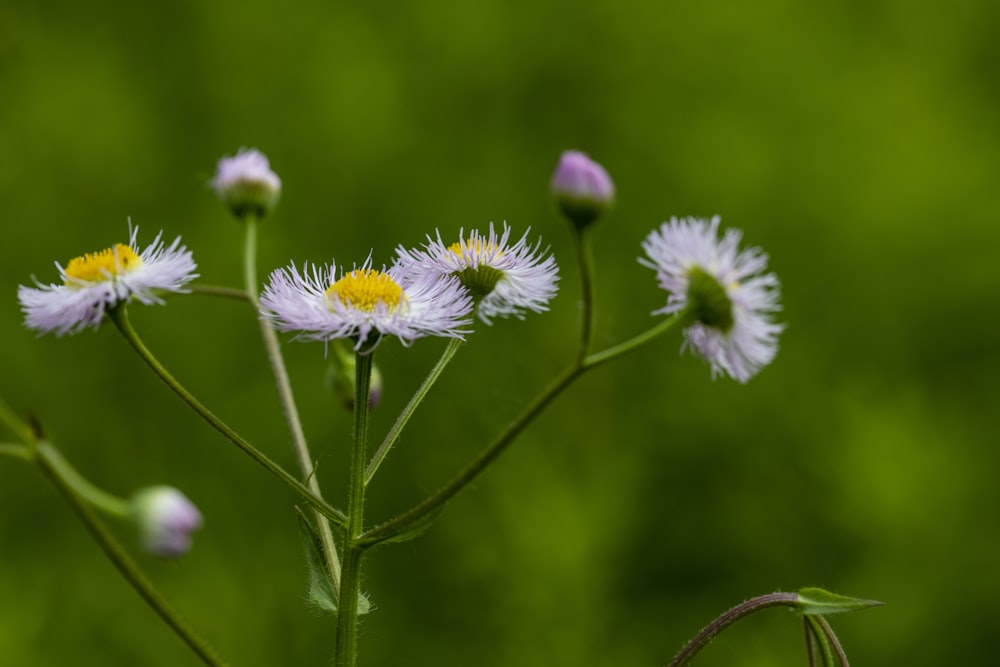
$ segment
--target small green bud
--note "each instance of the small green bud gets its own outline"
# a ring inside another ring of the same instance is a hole
[[[345,408],[350,411],[354,410],[355,402],[356,360],[353,354],[345,351],[340,345],[334,345],[335,353],[329,364],[326,377],[326,383],[328,388]],[[380,402],[383,390],[383,382],[381,372],[373,362],[369,390],[369,396],[368,405],[370,410],[375,408]]]

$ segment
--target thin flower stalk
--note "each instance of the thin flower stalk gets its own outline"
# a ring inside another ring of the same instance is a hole
[[[227,664],[209,644],[193,630],[167,601],[152,582],[144,575],[141,569],[90,506],[78,493],[75,487],[62,476],[65,470],[62,459],[55,447],[43,441],[38,443],[34,458],[40,469],[68,501],[95,540],[118,571],[147,604],[199,658],[206,665],[213,667],[223,667]]]
[[[259,326],[287,424],[289,428],[300,471],[310,492],[321,499],[322,494],[316,474],[312,456],[305,436],[276,333],[270,321],[259,317]],[[245,233],[244,256],[244,273],[245,293],[255,310],[259,312],[258,287],[256,275],[257,237],[257,217],[248,213],[244,219]],[[323,553],[330,576],[334,593],[338,592],[341,567],[331,526],[322,512],[313,507],[315,523],[323,548]]]
[[[253,459],[296,491],[310,504],[339,526],[344,526],[346,516],[342,512],[314,494],[304,485],[264,454],[240,436],[196,399],[184,386],[180,384],[152,354],[138,336],[128,319],[126,309],[122,306],[109,311],[109,316],[130,345],[154,372],[172,390],[214,428]]]
[[[371,460],[365,472],[365,485],[369,484],[391,448],[413,414],[463,343],[460,339],[451,339],[438,361],[398,417]]]
[[[547,387],[466,467],[444,486],[415,507],[375,527],[363,535],[364,543],[369,546],[400,534],[438,510],[483,473],[493,461],[497,459],[525,428],[532,421],[560,394],[584,373],[616,357],[629,352],[665,333],[684,320],[681,314],[662,322],[645,333],[635,337],[626,343],[573,362],[570,366]]]

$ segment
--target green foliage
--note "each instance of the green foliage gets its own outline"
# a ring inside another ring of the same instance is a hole
[[[206,185],[218,158],[246,144],[265,150],[284,184],[281,202],[261,227],[260,276],[291,261],[388,262],[396,244],[415,245],[438,226],[445,238],[493,220],[542,235],[562,266],[561,293],[548,314],[481,329],[449,367],[372,482],[366,514],[372,526],[405,509],[450,477],[568,361],[579,293],[571,238],[548,196],[548,179],[563,148],[583,149],[607,167],[618,188],[615,210],[595,228],[598,344],[617,342],[645,328],[663,299],[649,270],[635,263],[644,234],[670,215],[719,215],[767,251],[783,286],[785,332],[776,362],[746,386],[709,376],[678,339],[593,372],[557,401],[480,482],[456,500],[420,539],[369,553],[364,586],[379,606],[361,620],[360,655],[366,665],[643,665],[660,665],[719,609],[756,594],[816,582],[890,603],[878,614],[836,617],[837,633],[855,664],[975,664],[993,648],[993,603],[1000,594],[996,422],[1000,291],[995,70],[1000,6],[993,2],[701,3],[321,2],[13,3],[0,7],[0,192],[4,201],[0,392],[20,415],[32,413],[83,475],[122,497],[151,483],[176,485],[206,516],[191,555],[175,563],[144,562],[176,607],[236,666],[324,664],[333,649],[330,617],[315,615],[303,601],[305,570],[289,508],[297,499],[198,420],[142,366],[111,327],[66,338],[37,337],[20,327],[15,285],[56,280],[53,263],[121,241],[130,215],[144,243],[158,231],[183,236],[208,284],[240,285],[240,230]],[[22,667],[198,664],[113,571],[57,494],[28,466],[6,456],[0,464],[0,662]],[[290,470],[295,464],[251,311],[244,304],[191,295],[131,313],[146,342],[207,405]],[[338,506],[345,497],[350,418],[325,393],[322,345],[287,344],[287,360],[325,493]],[[763,621],[734,629],[698,656],[698,666],[802,664],[801,629]],[[378,351],[386,388],[371,429],[377,443],[444,347],[423,339],[406,349],[389,342]]]

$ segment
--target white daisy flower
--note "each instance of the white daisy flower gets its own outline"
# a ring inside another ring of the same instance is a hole
[[[455,276],[474,298],[478,317],[489,325],[492,317],[514,316],[522,319],[526,310],[541,312],[547,310],[547,303],[557,293],[558,269],[553,256],[543,257],[546,251],[539,251],[540,243],[530,246],[527,232],[514,245],[509,244],[510,229],[505,222],[502,233],[498,236],[492,223],[486,236],[473,229],[467,238],[462,229],[459,242],[446,245],[438,231],[436,239],[429,237],[424,250],[397,248],[397,267],[432,277]]]
[[[471,300],[456,280],[432,280],[425,276],[410,275],[399,267],[375,271],[370,256],[364,265],[338,277],[337,265],[333,262],[328,266],[304,265],[301,272],[294,265],[272,272],[260,298],[261,313],[281,331],[298,332],[298,339],[327,341],[340,338],[354,339],[356,350],[371,351],[384,335],[398,336],[405,346],[421,336],[439,336],[461,338],[471,310]]]
[[[256,149],[241,148],[235,156],[222,158],[218,163],[216,173],[210,184],[216,191],[219,196],[231,209],[238,218],[252,212],[261,217],[275,207],[281,191],[281,179],[271,170],[267,157]]]
[[[162,231],[146,249],[140,250],[136,240],[138,228],[131,228],[129,242],[74,258],[64,267],[55,263],[63,283],[45,285],[38,283],[38,287],[18,286],[18,296],[27,327],[43,334],[54,331],[58,335],[78,332],[88,327],[98,328],[106,310],[132,298],[146,305],[163,303],[156,291],[186,292],[184,285],[198,276],[191,252],[181,245],[179,236],[166,248],[161,240]]]
[[[650,260],[640,259],[641,263],[656,270],[660,286],[669,293],[666,306],[653,314],[670,314],[689,310],[696,321],[685,330],[686,345],[710,363],[713,376],[724,373],[743,383],[772,361],[777,351],[777,338],[785,326],[772,322],[772,313],[781,310],[778,278],[772,273],[763,273],[767,265],[767,255],[758,248],[738,250],[742,232],[730,229],[718,240],[719,216],[709,220],[692,218],[680,219],[673,218],[649,234],[642,245]]]

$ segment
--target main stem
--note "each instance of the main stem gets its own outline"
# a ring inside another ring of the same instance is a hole
[[[353,667],[356,663],[356,649],[361,563],[364,547],[360,540],[363,533],[365,490],[365,475],[369,409],[368,404],[373,355],[371,349],[356,354],[356,383],[353,441],[345,547],[345,555],[342,569],[336,634],[335,665],[339,667]]]
[[[293,446],[303,478],[310,491],[318,498],[322,496],[313,461],[304,433],[289,379],[275,330],[267,319],[258,318],[262,336],[284,413],[292,438]],[[259,305],[256,271],[257,241],[257,218],[253,214],[245,217],[244,276],[246,294],[257,313]],[[334,594],[339,594],[341,568],[331,526],[322,512],[313,508],[314,518],[321,543]]]

